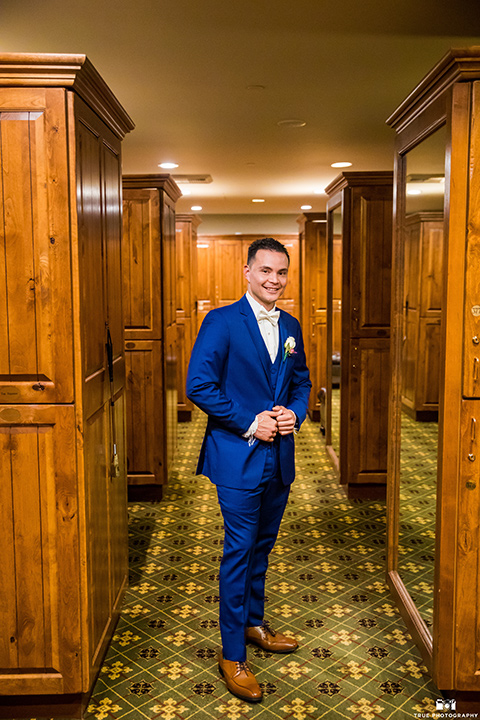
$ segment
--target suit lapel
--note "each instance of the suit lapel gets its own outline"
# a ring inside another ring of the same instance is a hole
[[[278,353],[281,355],[280,364],[275,392],[275,404],[277,403],[277,399],[280,393],[282,386],[286,369],[286,365],[289,359],[283,360],[284,354],[284,347],[287,335],[286,321],[282,311],[280,311],[279,328],[279,346]]]
[[[265,343],[261,335],[255,315],[250,306],[247,299],[244,296],[240,301],[240,310],[242,314],[249,333],[257,351],[263,368],[269,384],[272,389],[271,367],[272,365]]]

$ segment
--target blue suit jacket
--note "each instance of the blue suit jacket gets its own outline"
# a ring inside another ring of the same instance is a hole
[[[260,412],[271,409],[278,404],[294,410],[300,425],[305,419],[311,384],[306,362],[300,325],[296,319],[284,311],[280,311],[279,328],[279,349],[282,359],[275,389],[271,380],[272,364],[255,316],[245,295],[237,303],[210,311],[204,319],[192,352],[187,377],[187,396],[208,415],[208,423],[198,463],[197,474],[204,474],[216,484],[229,487],[254,489],[260,483],[265,463],[269,443],[257,440],[251,445],[243,435]],[[278,437],[281,474],[284,484],[291,484],[295,475],[293,434]],[[296,341],[296,353],[283,360],[285,340],[291,335]]]

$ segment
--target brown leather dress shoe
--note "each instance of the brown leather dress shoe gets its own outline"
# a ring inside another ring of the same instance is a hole
[[[245,701],[254,703],[262,700],[263,693],[254,676],[246,662],[233,661],[225,660],[220,652],[218,660],[218,665],[220,673],[224,678],[228,690],[237,697]]]
[[[260,626],[250,627],[246,629],[246,640],[257,645],[261,648],[269,652],[276,653],[289,653],[294,651],[298,648],[298,644],[296,640],[281,633],[277,632],[271,628],[268,622],[264,620]]]

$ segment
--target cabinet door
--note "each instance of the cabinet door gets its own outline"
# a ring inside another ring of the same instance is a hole
[[[228,239],[220,237],[214,241],[215,251],[215,269],[214,273],[215,279],[215,307],[220,307],[231,304],[239,299],[242,295],[246,288],[246,283],[242,275],[243,262],[242,249],[242,243],[241,239]]]
[[[67,138],[64,93],[62,89],[23,89],[2,87],[0,91],[0,271],[0,403],[49,403],[73,401],[73,352],[71,294],[71,260],[68,194]]]
[[[2,540],[0,544],[0,562],[2,569],[2,581],[0,585],[0,695],[75,693],[81,692],[81,669],[79,516],[76,481],[75,438],[75,412],[73,407],[40,405],[34,406],[0,406],[0,525],[2,529]]]
[[[126,339],[139,340],[159,340],[163,338],[162,323],[162,272],[159,195],[158,190],[148,190],[125,188],[123,207],[123,241],[122,250],[125,333]]]
[[[348,465],[348,483],[386,483],[388,424],[388,397],[390,372],[389,339],[363,338],[351,341],[350,348],[350,374],[348,392],[348,411],[346,449],[346,457]]]
[[[167,481],[166,443],[167,439],[165,418],[166,408],[165,384],[163,377],[163,343],[159,341],[138,341],[126,340],[127,415],[127,438],[128,480],[129,484],[161,484]]]
[[[85,687],[89,687],[99,665],[117,618],[119,598],[126,583],[126,482],[124,434],[124,367],[123,322],[121,306],[120,217],[120,167],[119,142],[97,116],[79,99],[75,98],[76,169],[77,177],[78,257],[79,296],[78,315],[80,319],[79,333],[82,339],[81,363],[83,390],[81,398],[82,464],[79,474],[79,492],[84,502],[85,542],[83,548],[85,557],[83,611],[85,640],[83,646],[85,674]],[[108,322],[113,346],[114,374],[113,387],[110,381],[106,347]],[[112,464],[115,448],[119,467],[119,475],[112,474]]]
[[[352,334],[356,337],[375,334],[382,337],[390,333],[391,275],[392,221],[392,185],[355,188],[352,193],[352,222],[350,255],[351,265],[349,269],[351,293],[350,301],[351,305]]]

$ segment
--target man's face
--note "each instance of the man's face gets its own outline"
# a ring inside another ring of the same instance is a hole
[[[251,265],[244,265],[244,274],[248,282],[250,294],[261,304],[268,310],[272,309],[279,298],[283,295],[288,279],[288,260],[285,253],[262,249],[257,251]]]

